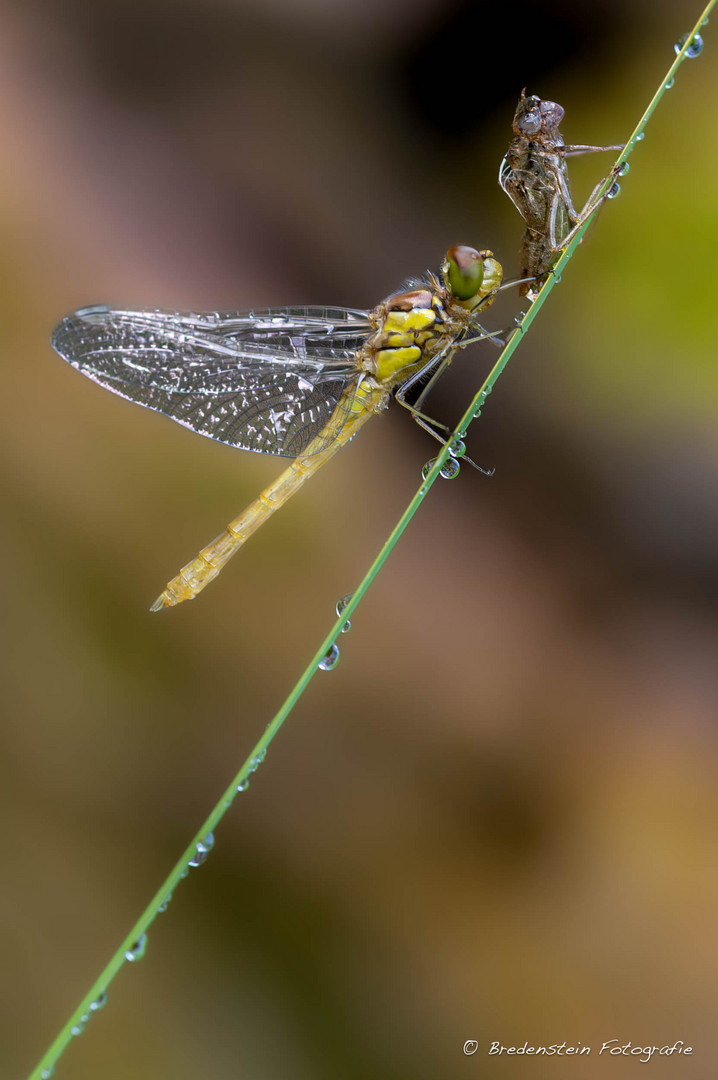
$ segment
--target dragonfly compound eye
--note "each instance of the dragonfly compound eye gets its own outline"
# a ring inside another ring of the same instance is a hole
[[[515,126],[515,130],[520,134],[528,136],[536,134],[540,131],[542,123],[542,119],[538,109],[531,109],[517,119]]]
[[[564,117],[565,112],[562,106],[555,102],[545,100],[540,102],[539,111],[543,124],[548,128],[558,128]]]
[[[532,95],[527,97],[524,90],[519,101],[513,121],[513,129],[516,135],[530,136],[538,133],[542,125],[542,116],[540,108],[542,101],[538,96]]]
[[[491,252],[479,252],[473,248],[461,245],[457,245],[449,249],[442,267],[445,284],[450,293],[458,300],[467,300],[476,296],[481,288],[484,277],[484,259],[491,256]]]

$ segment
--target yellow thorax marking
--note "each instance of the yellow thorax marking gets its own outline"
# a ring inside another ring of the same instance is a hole
[[[386,332],[406,333],[410,331],[420,331],[432,326],[436,319],[436,314],[431,308],[417,308],[407,311],[388,311],[385,317],[383,327]]]
[[[378,350],[375,357],[376,367],[376,377],[378,381],[385,382],[397,373],[421,360],[422,350],[418,345]]]

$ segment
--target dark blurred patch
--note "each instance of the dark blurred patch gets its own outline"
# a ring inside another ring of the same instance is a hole
[[[206,938],[208,944],[219,943],[213,961],[214,971],[225,969],[229,987],[237,984],[238,969],[255,984],[259,995],[267,984],[282,989],[266,1007],[282,1007],[283,1022],[310,1062],[314,1080],[362,1080],[369,1076],[390,1080],[400,1080],[408,1074],[392,1058],[380,1037],[367,1040],[364,1028],[378,1007],[370,991],[377,972],[372,965],[377,942],[371,907],[336,908],[335,883],[324,891],[319,882],[311,895],[297,886],[295,878],[284,870],[277,874],[270,860],[246,846],[241,852],[241,865],[215,862],[211,894],[213,932],[221,928],[221,938]],[[435,1074],[430,1064],[412,1059],[411,1080],[426,1080]],[[337,993],[338,971],[355,987],[350,996]],[[393,959],[389,947],[379,948],[384,976]],[[196,906],[197,926],[203,921],[204,906]],[[235,1008],[244,1008],[239,996]],[[356,1012],[358,998],[364,1005]]]
[[[533,3],[529,0],[518,0],[510,5],[510,15],[505,4],[471,2],[442,8],[443,24],[434,25],[422,40],[415,42],[399,71],[412,107],[427,126],[447,136],[462,137],[474,133],[496,107],[516,98],[525,85],[535,93],[550,71],[552,82],[559,66],[580,61],[587,53],[598,51],[605,45],[609,34],[615,35],[615,22],[602,17],[599,9],[589,6]]]
[[[709,613],[718,597],[718,572],[714,556],[718,527],[714,505],[687,489],[691,463],[679,460],[662,468],[654,461],[628,462],[613,475],[604,461],[594,459],[595,447],[577,446],[571,434],[555,428],[515,400],[509,410],[504,400],[492,403],[491,427],[492,461],[499,461],[504,480],[500,484],[488,485],[485,494],[499,513],[511,515],[514,529],[528,538],[532,548],[554,564],[560,562],[564,576],[570,583],[583,621],[595,624],[611,616],[618,606],[662,598],[688,603]]]
[[[521,874],[561,839],[572,816],[568,803],[570,798],[563,781],[559,762],[551,762],[549,753],[544,753],[535,745],[523,756],[521,750],[494,748],[484,745],[479,760],[468,762],[465,769],[457,772],[452,781],[455,805],[469,835],[473,833],[494,868],[500,867],[504,872]],[[537,720],[535,726],[537,730],[542,726]]]
[[[168,5],[160,0],[153,0],[140,6],[123,0],[110,0],[97,4],[83,0],[71,0],[62,7],[63,25],[82,46],[93,81],[110,95],[147,105],[184,100],[214,81],[225,80],[230,72],[237,81],[241,78],[242,58],[255,40],[256,28],[247,13],[230,7],[214,9],[210,17],[202,6],[191,2]]]

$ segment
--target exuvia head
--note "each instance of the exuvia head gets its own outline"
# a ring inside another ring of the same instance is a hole
[[[493,253],[489,250],[479,251],[469,246],[457,245],[449,249],[441,268],[445,287],[452,297],[463,306],[471,310],[497,289],[501,282],[502,272],[500,264],[493,258]]]
[[[526,96],[525,87],[521,94],[513,122],[513,129],[516,134],[531,138],[542,132],[556,132],[564,116],[564,110],[562,106],[555,102],[540,99],[537,95]]]

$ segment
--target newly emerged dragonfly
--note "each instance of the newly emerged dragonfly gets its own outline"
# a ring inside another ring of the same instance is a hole
[[[570,243],[576,232],[601,203],[598,193],[605,182],[602,178],[582,210],[577,212],[573,204],[566,160],[568,156],[612,150],[622,150],[623,146],[566,145],[559,129],[565,110],[557,103],[527,95],[523,89],[513,121],[513,138],[499,169],[499,182],[527,223],[521,253],[521,278],[528,279],[519,291],[534,297],[562,250]]]
[[[477,320],[501,288],[502,268],[490,251],[456,245],[448,251],[439,276],[430,274],[387,298],[371,311],[332,307],[287,307],[240,313],[178,314],[160,310],[132,311],[99,306],[82,309],[62,320],[53,333],[52,345],[73,367],[116,394],[168,416],[196,432],[240,449],[295,458],[277,480],[171,581],[153,605],[152,611],[195,597],[255,530],[358,431],[368,418],[385,408],[393,394],[436,439],[445,440],[420,407],[431,382],[449,363],[456,350],[489,335]],[[430,374],[431,378],[413,405],[406,402],[407,391]]]

